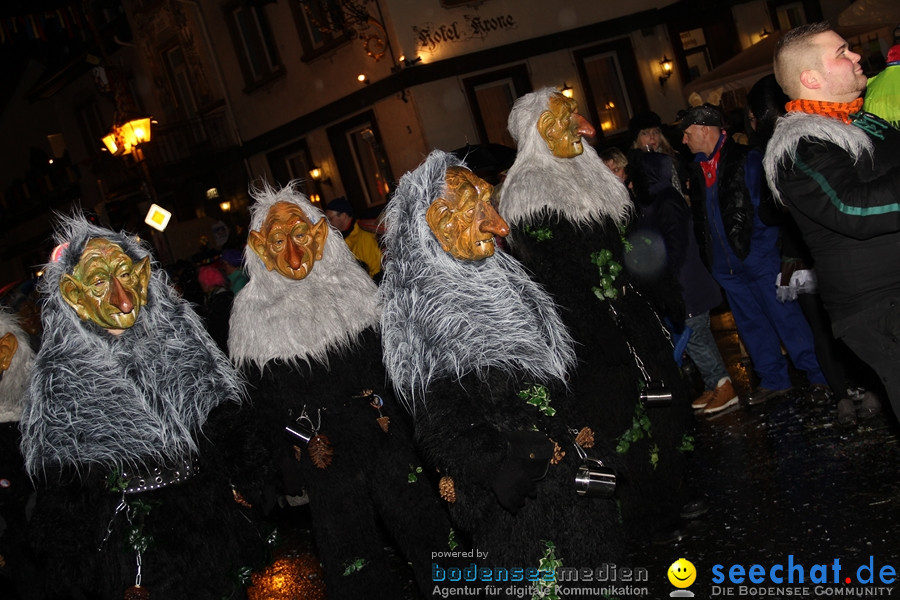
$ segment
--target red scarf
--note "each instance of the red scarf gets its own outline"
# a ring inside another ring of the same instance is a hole
[[[842,120],[846,124],[851,124],[850,115],[859,112],[862,108],[864,99],[861,97],[849,102],[830,102],[802,99],[790,100],[785,107],[788,112],[802,112],[810,114],[816,114]]]
[[[706,186],[708,188],[712,187],[716,182],[717,174],[717,168],[720,156],[721,148],[723,144],[719,144],[713,155],[706,161],[699,162],[703,173]]]

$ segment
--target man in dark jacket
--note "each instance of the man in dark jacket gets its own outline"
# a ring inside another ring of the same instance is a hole
[[[761,383],[748,399],[749,405],[759,404],[788,391],[792,388],[787,361],[780,350],[783,342],[796,368],[806,372],[810,384],[826,384],[815,354],[811,331],[800,310],[795,304],[783,304],[777,300],[773,284],[780,271],[780,255],[777,244],[778,228],[766,226],[757,216],[763,182],[760,151],[733,142],[724,131],[724,119],[719,107],[705,104],[686,110],[681,116],[681,127],[684,133],[683,141],[695,155],[691,191],[695,215],[705,220],[703,240],[711,273],[724,290],[741,338],[747,349]]]
[[[895,414],[900,414],[900,270],[897,266],[900,259],[900,134],[883,120],[861,110],[867,81],[859,64],[860,56],[848,49],[847,42],[826,23],[816,23],[792,29],[780,40],[775,56],[775,77],[791,100],[766,150],[765,170],[774,195],[788,206],[815,261],[821,297],[832,321],[833,333],[875,369],[885,384]]]

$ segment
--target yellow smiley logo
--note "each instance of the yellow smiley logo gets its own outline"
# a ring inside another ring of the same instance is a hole
[[[671,584],[677,588],[686,588],[693,584],[696,578],[697,572],[693,564],[684,558],[680,558],[669,567],[667,572],[668,578]]]

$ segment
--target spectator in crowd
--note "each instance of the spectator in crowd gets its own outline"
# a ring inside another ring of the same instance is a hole
[[[686,351],[700,373],[704,383],[704,392],[692,401],[692,407],[708,414],[719,412],[738,403],[739,399],[710,328],[710,310],[722,304],[721,291],[700,258],[691,212],[682,195],[672,184],[670,177],[673,159],[665,154],[632,150],[628,167],[629,180],[639,215],[635,224],[630,227],[628,239],[632,241],[632,251],[626,255],[626,264],[631,263],[631,271],[646,278],[658,277],[661,272],[669,270],[677,275],[684,301],[686,314],[685,325],[688,338]]]
[[[235,248],[229,248],[222,251],[222,259],[219,263],[220,268],[227,279],[231,292],[236,295],[244,286],[249,281],[249,277],[243,267],[243,251]]]
[[[747,349],[760,383],[747,399],[752,406],[788,392],[792,387],[787,360],[781,350],[783,342],[795,367],[805,372],[810,384],[826,384],[816,358],[810,328],[796,303],[783,304],[777,300],[773,285],[781,265],[777,228],[765,226],[758,214],[764,183],[760,151],[733,142],[724,129],[724,117],[719,107],[707,103],[692,107],[680,114],[684,142],[695,155],[690,186],[692,204],[699,208],[694,213],[704,218],[703,229],[707,260],[713,276],[724,290],[740,336]]]
[[[603,150],[598,154],[605,164],[623,183],[626,183],[627,175],[626,168],[628,164],[628,160],[622,151],[615,147],[611,147]]]
[[[865,111],[875,114],[890,123],[896,128],[900,128],[900,44],[895,44],[889,50],[887,56],[887,64],[884,70],[868,80],[863,107]]]
[[[816,405],[824,406],[837,404],[837,422],[844,427],[857,424],[857,412],[862,420],[880,413],[880,402],[873,392],[849,385],[844,361],[855,359],[842,342],[835,340],[816,285],[814,262],[794,220],[783,206],[776,203],[769,187],[765,186],[759,212],[761,220],[767,225],[780,227],[781,271],[779,275],[777,294],[780,301],[798,303],[811,328],[817,358],[828,385],[811,385],[810,397]],[[747,119],[754,144],[763,152],[774,131],[777,118],[784,114],[788,99],[771,73],[757,81],[748,94]],[[858,412],[854,400],[860,400],[861,406]]]
[[[228,288],[226,278],[219,269],[212,265],[203,265],[198,270],[198,281],[204,294],[203,303],[199,311],[204,320],[205,326],[213,339],[223,352],[227,352],[227,346],[229,327],[229,318],[235,294]]]
[[[884,383],[895,414],[900,415],[900,225],[900,133],[883,119],[862,110],[867,79],[859,62],[861,58],[826,21],[793,28],[779,40],[774,57],[774,73],[781,88],[791,98],[766,149],[765,167],[769,185],[777,200],[788,206],[814,259],[821,298],[831,320],[833,333],[876,371]]]
[[[377,278],[382,269],[382,253],[375,234],[361,228],[354,216],[353,207],[346,197],[341,196],[330,201],[326,207],[325,214],[330,224],[338,230],[356,258],[363,263],[370,277]]]

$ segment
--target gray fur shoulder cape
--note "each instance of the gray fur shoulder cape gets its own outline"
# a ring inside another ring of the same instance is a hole
[[[865,131],[852,125],[848,125],[835,118],[799,112],[791,112],[779,118],[773,135],[767,146],[763,161],[767,182],[776,200],[784,205],[784,200],[777,184],[779,170],[794,162],[799,143],[804,139],[812,141],[819,140],[832,143],[845,150],[855,163],[865,154],[872,155],[874,149],[871,139]]]
[[[541,114],[548,109],[550,95],[557,92],[552,88],[544,88],[521,97],[515,102],[508,119],[508,128],[518,147],[516,161],[510,169],[501,189],[500,213],[512,228],[530,225],[548,216],[563,218],[584,227],[603,224],[608,216],[620,224],[628,219],[632,206],[627,189],[602,161],[595,150],[585,142],[582,154],[573,158],[559,158],[552,154],[536,126]]]
[[[33,477],[50,470],[63,470],[83,475],[94,466],[106,469],[141,469],[161,465],[174,465],[198,452],[197,439],[211,409],[226,401],[240,402],[244,386],[223,353],[216,346],[191,306],[170,286],[165,271],[152,260],[148,299],[133,326],[115,337],[92,322],[82,321],[61,296],[59,283],[64,273],[71,273],[89,239],[101,237],[119,245],[135,262],[149,255],[149,248],[135,237],[94,226],[81,216],[62,218],[56,241],[67,245],[56,262],[47,263],[40,287],[44,301],[42,316],[44,335],[33,369],[21,423],[22,437],[21,448],[29,474]]]
[[[316,261],[309,274],[303,280],[292,280],[266,268],[263,262],[248,244],[245,250],[245,264],[250,280],[236,297],[231,312],[228,346],[231,359],[241,368],[254,364],[261,372],[269,361],[328,365],[330,352],[355,347],[360,335],[366,328],[379,326],[378,287],[360,266],[339,232],[328,224],[329,230],[322,259]],[[296,188],[296,182],[278,190],[267,185],[250,190],[255,200],[251,208],[250,230],[261,230],[271,207],[278,202],[289,202],[298,205],[313,224],[325,218],[324,213],[313,205]]]

